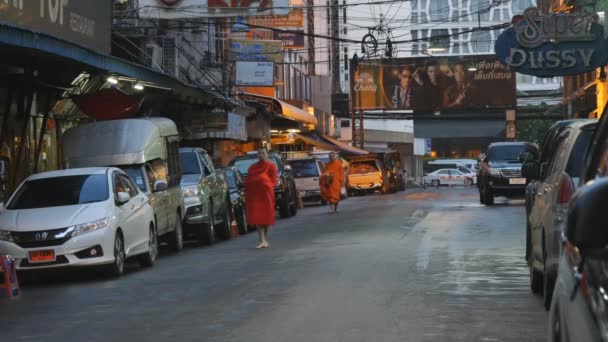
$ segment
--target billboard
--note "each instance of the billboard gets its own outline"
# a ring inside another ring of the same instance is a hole
[[[515,74],[507,69],[493,56],[469,56],[465,57],[400,58],[380,63],[363,62],[359,65],[351,81],[351,88],[354,94],[353,105],[355,109],[370,110],[411,110],[415,113],[460,112],[478,109],[499,109],[516,107]]]
[[[288,15],[289,11],[289,0],[183,0],[179,1],[173,0],[139,0],[139,15],[141,18],[154,19],[191,19],[195,18],[216,17],[261,16],[284,15]]]
[[[283,43],[280,41],[247,40],[243,39],[232,39],[230,45],[230,61],[247,61],[270,62],[281,63],[283,60]]]
[[[304,28],[304,18],[303,9],[299,8],[300,9],[291,9],[287,15],[260,16],[256,17],[252,17],[248,18],[248,23],[253,26],[260,26],[263,28]]]
[[[94,5],[89,1],[50,0],[30,1],[5,1],[0,6],[0,21],[12,24],[20,28],[36,31],[60,38],[106,54],[110,54],[112,15],[112,3],[108,1],[96,1]]]
[[[270,62],[260,62],[238,61],[236,64],[236,68],[235,86],[267,86],[274,87],[274,63]]]

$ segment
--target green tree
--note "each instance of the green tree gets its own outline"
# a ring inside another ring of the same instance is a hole
[[[536,143],[540,145],[545,135],[548,130],[557,120],[553,119],[519,119],[516,124],[517,128],[517,140],[522,141],[526,141]]]

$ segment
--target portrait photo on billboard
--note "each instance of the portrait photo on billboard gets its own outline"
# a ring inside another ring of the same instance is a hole
[[[359,74],[354,77],[355,107],[365,109],[404,110],[411,110],[414,114],[455,113],[494,108],[498,109],[511,108],[516,105],[515,76],[492,56],[463,57],[400,58],[378,64],[359,67]],[[371,87],[372,82],[375,86]]]

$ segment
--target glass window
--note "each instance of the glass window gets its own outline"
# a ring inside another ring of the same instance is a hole
[[[75,205],[105,201],[109,198],[107,177],[104,173],[103,175],[89,175],[67,176],[39,179],[27,181],[21,186],[7,207],[12,210],[43,208]]]
[[[449,170],[440,170],[439,169],[438,174],[443,175],[449,175]]]
[[[212,172],[212,165],[210,160],[206,154],[200,153],[199,156],[201,159],[203,166],[203,170],[205,175],[210,175]]]
[[[429,8],[431,20],[433,22],[446,22],[449,17],[449,6],[445,0],[430,0],[430,6]]]
[[[445,49],[445,52],[447,52],[449,48],[450,42],[449,34],[449,30],[445,29],[433,29],[435,30],[431,30],[431,36],[429,41],[430,45],[429,49],[430,48],[441,48]]]
[[[473,31],[471,41],[473,52],[478,53],[486,53],[492,51],[493,45],[491,35],[489,31]]]
[[[237,185],[234,172],[231,170],[226,170],[226,178],[228,185],[230,189],[236,189],[237,187]]]
[[[311,159],[312,160],[294,160],[289,162],[289,163],[293,169],[295,178],[315,177],[319,177],[319,172],[315,161]]]
[[[122,169],[122,170],[129,175],[129,176],[135,183],[140,190],[145,191],[146,191],[146,186],[143,173],[142,168],[141,166],[125,166],[120,168]],[[153,183],[151,187],[152,189],[153,187]]]
[[[193,174],[200,174],[201,172],[200,165],[199,161],[195,152],[180,152],[180,161],[182,172],[182,174],[186,175]]]
[[[527,145],[507,145],[503,146],[496,146],[492,147],[488,153],[488,161],[518,161],[521,153],[526,151],[532,153],[537,154],[538,152]]]
[[[234,165],[241,173],[242,174],[246,176],[248,172],[250,166],[259,161],[258,160],[257,158],[248,158],[246,159],[242,159],[235,161]],[[276,160],[273,158],[269,158],[269,160],[273,162],[278,167]]]
[[[151,165],[146,164],[145,167],[146,175],[148,180],[149,188],[152,192],[154,189],[154,185],[156,182],[156,178],[155,180],[154,174],[150,166]],[[143,191],[147,191],[145,189],[139,188],[142,189]]]
[[[130,197],[134,197],[138,195],[138,191],[137,188],[129,178],[123,175],[119,175],[118,177],[119,177],[125,188],[125,192],[129,193]]]
[[[571,151],[569,156],[568,161],[565,172],[572,178],[579,178],[582,176],[585,160],[589,146],[590,146],[593,134],[593,130],[583,130],[579,135]]]
[[[154,179],[158,181],[161,180],[169,184],[168,179],[167,171],[167,167],[166,163],[162,160],[161,159],[157,159],[151,162],[150,161],[150,166],[154,175]]]

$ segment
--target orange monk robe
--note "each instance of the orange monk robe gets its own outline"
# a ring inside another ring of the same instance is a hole
[[[275,223],[275,197],[274,188],[278,180],[278,173],[276,165],[269,161],[260,161],[250,165],[245,182],[245,192],[246,212],[248,224],[255,225],[271,225]]]
[[[321,195],[324,200],[330,203],[339,203],[341,199],[341,189],[344,179],[344,169],[342,164],[339,160],[335,160],[327,163],[325,170],[322,175],[320,180],[321,184]],[[333,181],[328,185],[326,181],[327,174],[331,174],[333,177]]]

